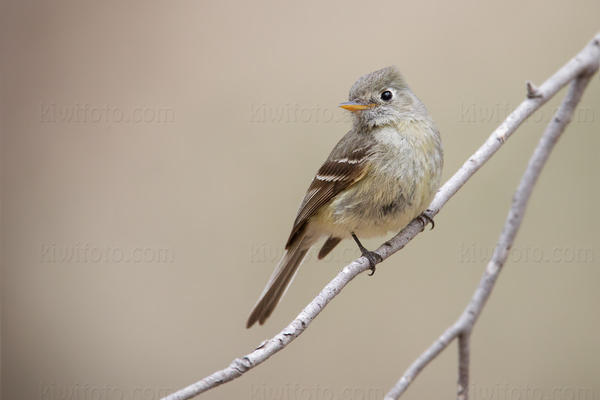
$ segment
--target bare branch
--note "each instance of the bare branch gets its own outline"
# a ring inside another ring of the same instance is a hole
[[[388,393],[385,399],[397,399],[405,391],[421,370],[457,337],[459,342],[459,369],[458,400],[468,400],[469,358],[469,338],[474,325],[490,295],[496,281],[507,258],[523,219],[527,204],[535,184],[554,146],[570,121],[574,111],[595,69],[582,72],[572,83],[566,96],[551,122],[547,126],[531,158],[513,199],[513,202],[497,245],[477,288],[471,300],[457,321],[449,328],[411,365],[402,377]]]
[[[458,365],[458,381],[457,400],[468,400],[469,371],[470,361],[470,331],[463,331],[458,337],[458,356],[459,360]]]
[[[491,135],[486,141],[439,190],[430,206],[428,213],[431,217],[435,216],[443,206],[485,162],[490,159],[512,133],[519,127],[521,123],[546,102],[559,90],[582,73],[594,71],[597,67],[600,54],[600,33],[592,42],[537,89],[539,96],[525,99]],[[305,330],[311,322],[336,295],[355,277],[369,268],[369,263],[364,257],[360,257],[342,269],[303,310],[289,325],[271,339],[266,340],[250,353],[233,361],[227,368],[216,372],[199,381],[162,399],[164,400],[184,400],[189,399],[205,391],[237,378],[285,347]],[[414,220],[398,234],[376,250],[383,260],[398,251],[423,230],[423,225],[418,220]],[[446,347],[449,342],[459,334],[452,327],[428,350],[427,361],[421,366],[413,364],[413,377],[433,358]]]

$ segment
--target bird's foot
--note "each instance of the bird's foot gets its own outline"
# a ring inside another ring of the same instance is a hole
[[[365,249],[366,250],[362,252],[362,256],[366,258],[369,262],[369,267],[370,271],[369,276],[375,275],[374,274],[376,270],[376,264],[377,264],[383,261],[382,257],[377,253],[373,251],[369,251]]]
[[[365,257],[369,262],[369,268],[371,272],[367,275],[371,276],[375,273],[376,265],[384,260],[377,252],[367,250],[362,244],[356,235],[352,232],[351,234],[359,248],[363,257]]]
[[[429,224],[431,224],[431,230],[433,230],[435,226],[435,223],[432,216],[429,214],[431,210],[427,210],[417,217],[417,218],[422,225],[423,229]]]

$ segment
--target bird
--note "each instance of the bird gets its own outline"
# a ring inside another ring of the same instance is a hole
[[[250,328],[257,322],[262,325],[270,316],[291,283],[309,249],[322,239],[326,238],[318,253],[318,259],[324,258],[344,239],[353,238],[364,257],[368,260],[371,276],[375,271],[375,265],[383,260],[378,254],[365,248],[358,239],[384,235],[392,231],[399,231],[416,218],[420,218],[424,226],[433,220],[425,211],[439,187],[443,165],[443,152],[440,134],[425,106],[410,89],[396,66],[390,66],[362,76],[351,86],[348,100],[338,106],[352,113],[352,128],[335,146],[315,175],[300,206],[285,246],[285,251],[249,316],[245,327]]]

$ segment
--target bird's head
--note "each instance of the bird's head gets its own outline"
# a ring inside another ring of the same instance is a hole
[[[371,127],[397,123],[407,118],[412,118],[415,114],[419,115],[424,108],[422,104],[408,87],[398,69],[394,65],[367,74],[359,78],[354,84],[350,90],[348,102],[340,103],[340,107],[352,112],[356,123],[363,126]]]

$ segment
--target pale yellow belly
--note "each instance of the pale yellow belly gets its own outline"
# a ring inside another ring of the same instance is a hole
[[[370,174],[338,196],[325,207],[315,216],[314,220],[319,230],[324,231],[331,235],[344,238],[350,236],[352,231],[360,237],[380,236],[392,231],[399,231],[426,209],[434,194],[428,183],[422,180],[402,181],[398,177]]]

